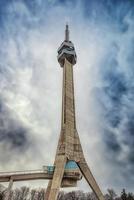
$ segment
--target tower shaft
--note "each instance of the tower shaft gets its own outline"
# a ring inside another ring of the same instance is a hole
[[[74,92],[73,75],[73,68],[72,64],[65,60],[63,71],[63,92],[62,90],[63,95],[62,100],[62,127],[66,126],[64,125],[69,125],[72,129],[76,128],[75,111],[74,96]]]
[[[63,141],[64,150],[61,149],[61,152],[58,153],[65,154],[69,157],[71,154],[73,157],[74,148],[73,150],[74,138],[74,131],[76,127],[75,112],[74,96],[73,77],[73,67],[71,63],[70,63],[65,59],[63,70],[63,89],[62,94],[63,92],[62,101],[62,115],[61,132],[62,132],[61,137],[62,143]],[[59,150],[60,152],[60,147]],[[60,143],[61,145],[61,142]]]

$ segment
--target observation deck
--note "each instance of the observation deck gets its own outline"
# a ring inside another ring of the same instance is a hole
[[[59,63],[60,63],[61,67],[65,66],[64,65],[65,58],[66,59],[73,65],[75,65],[77,60],[77,58],[75,50],[73,43],[69,40],[69,29],[67,24],[66,26],[65,34],[65,38],[64,43],[63,41],[61,45],[58,49],[58,54],[57,58]]]

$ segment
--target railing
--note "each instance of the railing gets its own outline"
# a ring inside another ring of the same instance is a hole
[[[45,179],[52,179],[54,171],[54,167],[52,166],[43,166],[43,169],[35,170],[16,171],[8,172],[0,172],[0,182],[7,182],[11,180],[12,179],[14,181],[23,181],[28,180]],[[78,180],[82,179],[81,178],[80,174],[78,173],[76,169],[71,169],[69,170],[65,170],[65,172],[63,178],[68,178]]]

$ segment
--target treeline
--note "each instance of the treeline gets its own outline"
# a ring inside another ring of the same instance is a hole
[[[8,199],[9,200],[45,200],[45,189],[39,188],[41,189],[31,189],[27,187],[20,187],[22,188],[17,188],[11,191],[9,196]],[[93,194],[95,193],[90,192],[84,193],[86,192],[80,191],[74,191],[66,193],[62,191],[62,192],[59,193],[58,200],[97,200],[95,195]],[[112,189],[108,189],[106,194],[104,195],[105,199],[106,200],[134,200],[134,194],[132,193],[128,193],[123,189],[120,195],[117,195],[115,191]],[[7,194],[7,189],[2,187],[0,187],[0,200],[7,200],[6,196]]]

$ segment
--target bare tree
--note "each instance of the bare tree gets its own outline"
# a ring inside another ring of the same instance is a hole
[[[113,189],[107,189],[108,193],[108,199],[110,200],[114,200],[117,195]]]
[[[65,194],[62,190],[58,195],[58,200],[64,200],[65,198]]]
[[[3,192],[0,191],[0,200],[3,200]]]
[[[20,189],[16,188],[13,192],[12,200],[19,200],[21,195]]]
[[[39,190],[38,196],[38,200],[44,200],[45,191],[46,190],[42,188],[42,189]]]
[[[34,198],[36,191],[37,190],[33,189],[31,191],[31,200],[34,200]]]
[[[77,195],[76,197],[76,193],[77,192],[73,191],[68,193],[65,195],[65,200],[69,199],[70,200],[78,200]]]
[[[90,193],[87,193],[87,198],[86,196],[87,200],[97,200],[97,199],[96,195],[92,192],[88,192]]]

